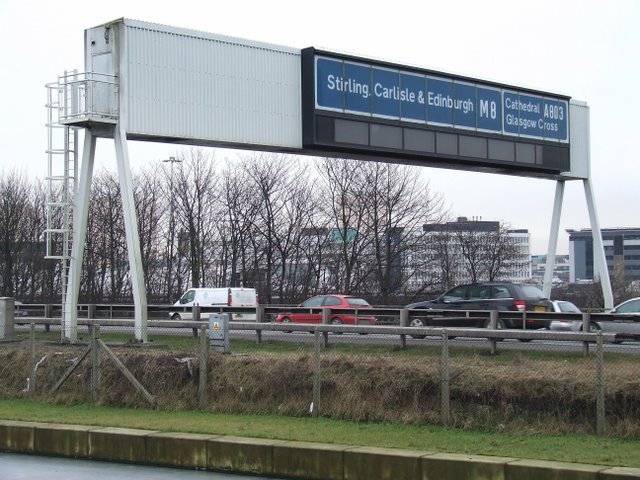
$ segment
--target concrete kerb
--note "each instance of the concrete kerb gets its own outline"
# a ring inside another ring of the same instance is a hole
[[[344,450],[354,447],[346,445],[316,443],[308,442],[288,441],[273,445],[273,474],[277,476],[323,480],[342,480],[344,473]]]
[[[427,453],[423,451],[397,450],[384,448],[364,447],[355,447],[344,450],[344,480],[381,478],[379,479],[411,480],[421,478],[421,459]]]
[[[636,479],[640,478],[640,468],[620,467],[612,467],[614,468],[609,468],[600,472],[598,478],[600,480],[627,480]]]
[[[207,442],[207,469],[213,470],[261,475],[269,475],[274,474],[273,446],[287,443],[286,441],[228,436],[211,437]]]
[[[600,472],[607,469],[607,466],[602,466],[572,463],[543,461],[523,459],[507,463],[505,471],[505,480],[554,480],[558,479],[567,480],[598,480]]]
[[[473,455],[434,453],[419,451],[301,442],[214,435],[165,432],[134,429],[0,420],[0,451],[97,459],[111,461],[172,466],[193,469],[202,469],[306,479],[328,479],[344,480],[365,479],[482,480],[619,480],[640,479],[640,468],[618,467]]]
[[[422,457],[422,480],[429,480],[449,479],[462,480],[506,480],[505,469],[506,465],[517,459],[506,457],[456,454],[436,453],[434,454]]]
[[[89,447],[90,457],[95,459],[144,464],[147,459],[147,437],[152,434],[162,433],[157,431],[110,427],[95,429],[89,431]]]
[[[95,426],[68,425],[66,424],[37,424],[35,428],[34,451],[39,454],[79,458],[87,458],[90,456],[89,447],[89,432],[95,429]]]
[[[194,434],[174,432],[160,432],[158,433],[152,433],[146,436],[147,443],[146,448],[146,462],[151,464],[172,466],[184,468],[203,470],[207,469],[207,441],[211,439],[212,435],[200,434]]]
[[[22,422],[16,421],[0,420],[0,451],[4,451],[20,453],[35,453],[35,432],[36,426],[42,426],[43,424],[32,422]]]

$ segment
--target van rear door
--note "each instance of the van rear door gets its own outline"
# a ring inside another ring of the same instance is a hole
[[[257,304],[256,290],[252,288],[229,288],[229,306],[240,307],[255,307]]]
[[[229,306],[234,307],[250,307],[254,308],[257,307],[257,294],[255,289],[251,288],[228,288],[228,298]],[[232,314],[232,319],[238,321],[256,321],[256,313],[241,312]]]

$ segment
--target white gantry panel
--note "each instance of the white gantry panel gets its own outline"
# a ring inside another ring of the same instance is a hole
[[[102,54],[105,49],[101,39],[111,37],[116,58],[113,63],[119,86],[119,110],[129,138],[163,139],[193,143],[207,143],[294,149],[302,148],[300,50],[207,33],[124,19],[114,22],[90,29],[86,38],[101,40],[93,44],[88,40],[87,70],[93,66],[91,50],[95,50],[94,56]]]

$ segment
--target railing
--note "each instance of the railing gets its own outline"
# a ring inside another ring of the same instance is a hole
[[[60,124],[75,124],[90,121],[113,123],[117,120],[119,111],[118,106],[118,89],[117,76],[92,72],[78,73],[66,73],[59,77],[60,104],[59,119]]]
[[[477,324],[481,326],[491,320],[491,311],[481,310],[429,310],[419,309],[409,310],[401,308],[373,308],[369,309],[339,308],[307,308],[295,306],[271,305],[260,305],[256,307],[205,306],[185,307],[170,305],[148,305],[148,316],[151,322],[165,319],[169,320],[169,312],[186,312],[203,314],[214,313],[248,313],[255,314],[257,323],[271,322],[279,313],[311,313],[323,315],[322,323],[328,324],[332,314],[371,316],[377,317],[377,326],[369,327],[389,326],[408,327],[413,319],[429,317],[442,323],[463,319],[477,319]],[[563,320],[583,322],[583,331],[588,331],[589,323],[609,322],[640,323],[640,314],[632,315],[624,315],[605,313],[533,312],[494,311],[498,320],[517,320],[517,324],[522,325],[522,330],[532,331],[526,328],[529,320],[534,321],[542,320],[546,321]],[[134,306],[126,304],[78,304],[78,317],[88,319],[129,319],[134,317]],[[61,316],[61,304],[21,304],[20,309],[27,312],[26,316],[16,318],[16,324],[29,324],[31,319],[44,318],[43,325],[50,319],[53,325],[55,319]],[[419,335],[416,327],[409,327],[415,335]],[[627,334],[628,339],[634,339],[634,334]],[[450,328],[443,324],[442,328]]]

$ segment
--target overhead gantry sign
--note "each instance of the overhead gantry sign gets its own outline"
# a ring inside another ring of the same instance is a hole
[[[135,307],[136,339],[147,342],[147,306],[127,144],[128,139],[199,145],[363,159],[555,179],[557,184],[550,238],[547,273],[551,275],[558,233],[565,179],[579,179],[584,181],[597,255],[607,302],[612,301],[589,175],[589,113],[586,104],[558,95],[310,48],[304,50],[127,19],[120,19],[85,30],[85,73],[60,76],[60,123],[70,128],[84,128],[84,148],[73,217],[73,238],[63,310],[64,332],[75,333],[80,273],[87,227],[88,204],[97,137],[113,138],[119,174]]]

